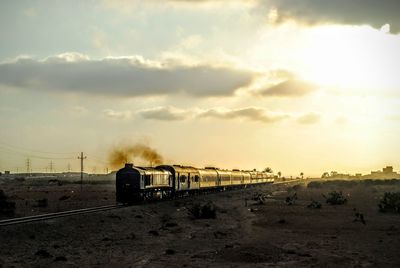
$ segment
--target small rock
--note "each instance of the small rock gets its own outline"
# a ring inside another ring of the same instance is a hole
[[[178,226],[178,224],[174,222],[167,222],[165,225],[165,227],[173,227]]]
[[[60,261],[67,261],[67,258],[63,256],[57,256],[54,260],[55,262]]]
[[[136,238],[135,234],[133,233],[131,233],[127,238],[127,239],[131,239],[132,240]]]
[[[49,258],[53,256],[47,251],[43,249],[41,249],[39,250],[34,254],[37,256],[38,256],[45,258]]]
[[[64,195],[60,197],[59,200],[60,201],[66,200],[70,198],[70,196]]]
[[[213,233],[215,238],[219,239],[227,236],[227,233],[221,232],[222,231],[217,231]]]
[[[154,235],[155,236],[159,236],[159,233],[155,230],[151,230],[147,233]]]
[[[301,257],[312,257],[312,255],[308,253],[304,252],[298,252],[297,255]]]
[[[175,254],[175,251],[172,249],[168,249],[164,252],[166,253],[164,254],[171,255]]]
[[[121,220],[121,217],[116,215],[109,215],[106,217],[114,219],[118,219]]]

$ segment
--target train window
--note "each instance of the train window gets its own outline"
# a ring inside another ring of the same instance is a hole
[[[194,180],[194,182],[199,182],[200,178],[198,175],[195,175]]]
[[[186,181],[186,176],[185,175],[181,175],[180,178],[180,182],[183,183]]]
[[[150,175],[145,175],[144,177],[145,181],[145,185],[150,185],[150,179],[151,179]]]

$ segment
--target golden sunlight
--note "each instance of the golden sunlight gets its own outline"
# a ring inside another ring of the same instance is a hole
[[[307,45],[305,49],[301,52],[304,65],[301,71],[301,75],[306,79],[314,82],[322,86],[330,86],[339,89],[370,89],[374,90],[383,88],[388,89],[392,89],[399,86],[399,80],[394,72],[399,67],[398,58],[398,48],[400,44],[398,36],[388,34],[387,31],[374,29],[368,26],[322,26],[310,30],[306,39]]]

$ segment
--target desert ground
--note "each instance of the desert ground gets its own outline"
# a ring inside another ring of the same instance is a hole
[[[139,204],[115,210],[55,219],[42,222],[0,227],[0,267],[284,267],[400,267],[400,213],[380,213],[377,204],[385,191],[400,191],[399,182],[378,184],[313,182],[296,185],[267,185],[251,188],[189,197],[182,199]],[[0,184],[7,197],[16,202],[16,216],[21,216],[84,207],[114,204],[114,184],[85,184],[81,193],[79,184],[30,185],[26,182]],[[205,219],[193,217],[193,208],[198,204],[202,205],[212,201],[216,208],[216,217]],[[323,196],[334,190],[342,191],[348,203],[341,205],[327,205]],[[37,200],[47,198],[46,205]],[[320,206],[308,207],[312,201]],[[364,222],[359,218],[362,213]]]

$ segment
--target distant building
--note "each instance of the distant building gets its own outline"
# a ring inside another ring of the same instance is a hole
[[[386,173],[393,173],[393,167],[391,166],[387,166],[381,170],[383,171],[381,172]]]
[[[393,171],[393,167],[391,166],[387,166],[383,168],[382,167],[382,171],[378,170],[379,171],[371,171],[371,174],[370,174],[363,176],[363,178],[372,179],[393,179],[400,178],[400,174],[397,174],[399,173]]]
[[[322,178],[339,179],[400,179],[400,174],[396,172],[393,171],[393,167],[391,166],[387,166],[383,168],[382,169],[382,170],[375,171],[371,171],[371,173],[366,175],[362,175],[361,173],[357,173],[354,175],[340,173],[336,171],[331,171],[330,174],[326,171],[322,176]]]

